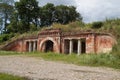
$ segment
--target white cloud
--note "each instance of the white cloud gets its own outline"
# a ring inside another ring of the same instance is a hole
[[[16,1],[20,1],[18,0],[13,0]]]
[[[104,20],[107,18],[115,18],[120,17],[120,13],[119,15],[120,11],[120,8],[119,10],[120,4],[119,6],[120,1],[118,0],[74,0],[76,1],[77,9],[83,16],[84,21],[89,22],[95,21]]]
[[[40,2],[38,3],[42,6],[48,3],[54,3],[56,5],[64,4],[65,5],[77,5],[75,3],[77,2],[74,0],[36,0]]]

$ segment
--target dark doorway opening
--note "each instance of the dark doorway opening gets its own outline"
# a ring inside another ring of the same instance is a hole
[[[49,40],[45,42],[45,52],[53,52],[53,42]]]
[[[78,40],[73,40],[73,53],[77,53],[78,47]]]
[[[26,42],[26,51],[29,51],[29,42]]]
[[[69,40],[65,40],[64,45],[64,52],[65,54],[69,54]]]
[[[86,53],[86,40],[84,39],[82,39],[81,44],[81,53]]]
[[[31,42],[31,53],[33,50],[33,42]]]

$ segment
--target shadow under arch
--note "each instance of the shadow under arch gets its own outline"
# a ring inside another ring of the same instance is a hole
[[[53,49],[54,45],[53,47],[54,43],[52,41],[48,40],[44,43],[45,49],[44,47],[44,52],[53,52],[54,48]]]
[[[48,38],[43,39],[40,44],[40,51],[45,52],[50,52],[48,51],[53,52],[60,53],[60,51],[58,47],[58,43],[52,38],[50,37],[46,37]]]

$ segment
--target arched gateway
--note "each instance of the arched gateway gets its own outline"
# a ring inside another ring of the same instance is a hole
[[[45,47],[44,52],[53,52],[54,50],[54,43],[51,41],[49,40],[45,42],[44,45]]]
[[[46,52],[50,52],[48,51],[53,52],[59,53],[60,52],[59,49],[57,41],[53,38],[51,37],[47,37],[45,38],[41,39],[43,38],[39,39],[40,44],[39,49],[39,51]]]
[[[6,45],[1,49],[3,50],[18,51],[22,52],[29,51],[29,52],[36,51],[46,52],[50,51],[58,53],[64,53],[68,54],[75,53],[79,55],[79,54],[86,53],[109,53],[112,49],[113,46],[116,42],[114,38],[111,34],[107,33],[100,33],[84,31],[71,31],[67,32],[63,31],[60,29],[48,29],[41,31],[38,35],[29,37],[25,37],[12,42]]]

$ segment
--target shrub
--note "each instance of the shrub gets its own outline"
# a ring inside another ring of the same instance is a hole
[[[102,27],[103,26],[103,22],[93,22],[92,24],[92,28],[97,29]]]
[[[30,31],[36,31],[37,29],[37,27],[33,24],[31,24],[30,27]]]
[[[14,34],[12,33],[10,34],[2,34],[0,37],[0,43],[4,42],[8,40],[13,37],[14,37]]]
[[[113,49],[112,54],[120,58],[120,39],[118,39],[117,44],[113,46]]]

